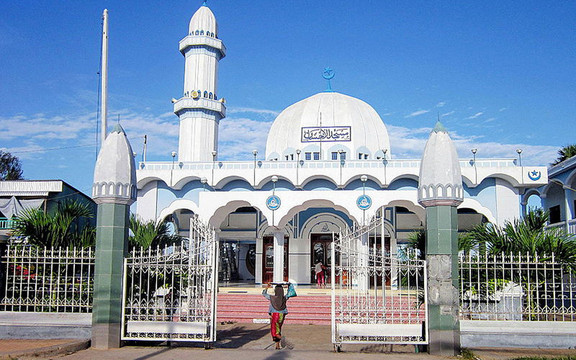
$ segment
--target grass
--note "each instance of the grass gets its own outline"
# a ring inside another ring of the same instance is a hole
[[[576,357],[574,356],[570,356],[550,357],[540,357],[536,356],[534,357],[531,356],[527,357],[521,357],[510,359],[511,360],[576,360]]]

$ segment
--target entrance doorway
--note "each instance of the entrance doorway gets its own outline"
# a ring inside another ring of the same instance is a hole
[[[316,283],[315,264],[320,261],[325,267],[324,271],[326,284],[329,284],[331,281],[331,253],[333,240],[333,236],[330,232],[330,234],[310,234],[311,244],[311,269],[310,273],[311,275],[310,279],[311,284]]]
[[[370,253],[369,262],[369,266],[382,266],[385,264],[377,264],[377,259],[385,259],[391,257],[390,250],[390,242],[391,238],[387,236],[382,237],[382,234],[372,233],[374,234],[369,234],[368,241],[369,239],[369,255]],[[382,286],[383,279],[386,287],[390,287],[391,283],[391,279],[390,275],[387,271],[384,276],[375,276],[370,278],[370,286]]]
[[[268,283],[273,281],[274,259],[274,236],[264,236],[263,239],[263,254],[262,258],[263,260],[262,283]],[[288,237],[284,237],[284,270],[283,281],[288,281],[288,242]]]

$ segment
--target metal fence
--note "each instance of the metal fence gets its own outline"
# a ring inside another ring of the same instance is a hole
[[[75,249],[53,248],[41,248],[29,245],[18,245],[14,246],[8,246],[2,260],[2,270],[5,274],[4,296],[0,302],[0,310],[5,311],[36,312],[81,313],[91,312],[92,306],[94,263],[94,250],[90,248]]]
[[[519,254],[504,254],[496,255],[460,254],[460,275],[461,285],[460,308],[460,317],[464,320],[504,320],[527,321],[576,321],[576,277],[569,271],[567,267],[556,260],[554,256],[535,256]]]
[[[387,252],[380,222],[374,222],[372,225],[356,229],[341,235],[335,240],[332,252],[332,341],[338,351],[343,343],[386,343],[427,344],[427,330],[424,325],[427,317],[426,296],[426,263],[422,260],[401,260]]]
[[[218,242],[213,229],[200,222],[194,216],[191,220],[190,243],[189,248],[172,246],[161,249],[136,250],[132,251],[130,257],[125,260],[123,323],[122,340],[146,340],[197,341],[211,344],[216,338],[216,299]]]

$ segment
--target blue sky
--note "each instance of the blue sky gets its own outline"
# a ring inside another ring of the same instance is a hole
[[[291,1],[269,0],[235,1],[213,0],[208,2],[219,23],[219,35],[229,51],[220,63],[219,96],[227,99],[228,117],[220,122],[220,160],[250,160],[252,148],[264,155],[267,130],[278,113],[291,104],[327,88],[321,76],[323,68],[329,66],[336,71],[332,89],[362,99],[375,108],[389,129],[393,158],[420,158],[427,137],[438,115],[453,137],[462,158],[471,157],[470,149],[478,148],[478,157],[516,158],[516,149],[522,148],[523,164],[544,165],[554,160],[559,147],[575,142],[576,94],[576,1],[421,1],[403,2],[381,1]],[[171,98],[178,98],[182,92],[184,63],[177,44],[186,34],[189,20],[202,1],[3,1],[0,10],[0,147],[17,155],[23,162],[24,176],[29,179],[62,179],[89,194],[97,148],[96,117],[102,9],[110,9],[109,117],[112,123],[119,117],[140,160],[144,133],[149,136],[148,160],[171,160],[170,152],[177,149],[178,119],[172,112]]]

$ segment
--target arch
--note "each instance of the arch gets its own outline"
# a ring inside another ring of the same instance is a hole
[[[350,178],[344,183],[343,188],[348,190],[350,185],[355,182],[360,181],[361,182],[360,178],[364,175],[366,175],[368,179],[367,184],[371,182],[377,185],[376,187],[372,186],[371,187],[367,187],[367,189],[372,189],[377,190],[381,188],[382,188],[383,184],[378,177],[372,175],[366,174],[359,174]],[[362,186],[360,185],[359,189],[362,189]]]
[[[331,190],[334,190],[338,188],[338,186],[336,182],[333,178],[323,175],[314,175],[304,179],[301,183],[301,187],[306,190],[312,190],[309,185],[311,183],[318,180],[323,180],[331,184],[332,186]]]
[[[158,176],[147,176],[137,181],[137,189],[140,190],[144,188],[144,186],[151,182],[156,181],[161,181],[165,183],[166,181],[160,177]]]
[[[463,202],[458,206],[458,209],[463,208],[469,208],[486,217],[490,223],[496,224],[498,223],[496,218],[489,209],[483,206],[477,201],[473,199],[467,198],[465,198]]]
[[[203,96],[205,98],[209,97],[208,96],[208,92],[206,91],[204,91]]]
[[[315,227],[326,223],[329,227],[329,232],[335,231],[341,231],[345,230],[349,227],[345,219],[343,219],[339,216],[337,214],[325,212],[320,212],[310,217],[306,221],[302,226],[299,236],[302,239],[309,239],[311,234],[314,230]],[[325,231],[315,231],[318,232],[327,232]]]
[[[332,208],[336,210],[340,211],[348,216],[350,220],[356,222],[360,222],[353,216],[352,216],[346,207],[341,205],[336,204],[330,200],[322,199],[312,199],[308,200],[301,204],[293,207],[279,220],[278,225],[280,228],[284,226],[298,213],[306,210],[310,208]]]
[[[178,199],[169,204],[166,208],[162,209],[156,219],[157,224],[158,223],[164,220],[168,216],[172,214],[176,211],[182,209],[190,210],[195,214],[199,214],[199,207],[193,201],[185,199]]]
[[[408,187],[411,189],[417,189],[418,187],[418,183],[419,179],[418,176],[413,175],[409,174],[405,174],[398,176],[391,180],[388,185],[387,189],[392,190],[397,190],[401,188],[402,187]]]
[[[220,226],[225,219],[227,215],[235,211],[239,208],[244,207],[251,207],[257,210],[261,215],[263,220],[267,221],[266,217],[262,213],[261,209],[257,206],[245,200],[233,200],[218,208],[212,215],[208,220],[209,224],[215,228],[220,228]],[[257,226],[261,226],[258,223]]]
[[[425,223],[426,214],[426,210],[421,206],[418,204],[416,204],[409,200],[394,200],[383,206],[381,206],[385,208],[388,207],[403,207],[407,209],[411,212],[415,214],[422,223]]]
[[[576,183],[576,170],[573,170],[568,176],[566,180],[566,184],[571,187],[575,187],[572,185]]]
[[[252,189],[252,186],[250,180],[244,177],[239,175],[234,175],[236,176],[228,176],[224,178],[217,182],[214,186],[214,188],[221,189],[225,187],[228,184],[232,182],[237,181],[239,180],[247,183]]]
[[[494,173],[481,178],[479,176],[479,183],[483,182],[486,179],[493,178],[497,178],[506,181],[511,185],[514,187],[518,187],[520,184],[517,180],[517,179],[510,175],[502,173]]]
[[[199,33],[199,30],[196,30],[195,33],[195,35],[199,35],[200,31]]]

